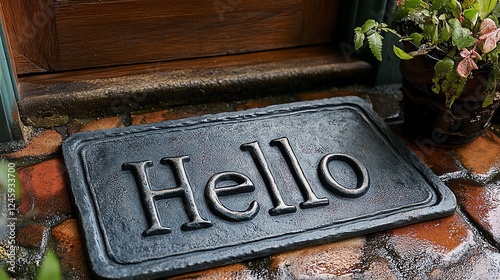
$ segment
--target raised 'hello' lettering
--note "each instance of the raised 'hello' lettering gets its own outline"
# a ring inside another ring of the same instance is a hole
[[[147,168],[153,166],[152,161],[146,160],[145,161],[124,163],[121,169],[131,171],[134,175],[139,189],[149,228],[143,232],[145,236],[171,233],[171,229],[161,224],[156,203],[159,199],[181,198],[189,221],[182,225],[181,229],[185,231],[212,227],[212,222],[204,219],[200,214],[197,207],[189,180],[183,164],[191,159],[187,156],[162,158],[160,163],[171,167],[176,180],[177,187],[159,190],[152,190],[147,173]],[[328,190],[336,195],[353,198],[361,196],[369,190],[369,175],[365,166],[357,159],[349,155],[332,153],[324,156],[318,164],[318,175],[323,186]],[[227,171],[214,174],[209,179],[205,188],[205,199],[209,208],[214,214],[223,219],[234,222],[240,222],[253,219],[259,213],[260,207],[258,201],[251,201],[246,210],[240,211],[230,209],[223,205],[219,198],[221,196],[235,195],[254,191],[255,187],[250,178],[240,172]],[[250,142],[240,146],[240,150],[249,152],[265,184],[274,207],[268,210],[269,214],[273,216],[297,212],[297,206],[286,204],[258,142]],[[318,198],[307,179],[293,150],[288,139],[283,137],[270,141],[269,145],[278,147],[285,160],[295,180],[304,200],[299,204],[302,209],[326,206],[330,203],[326,197]],[[338,183],[331,174],[328,165],[332,160],[338,160],[347,163],[353,170],[357,179],[356,188],[347,188]],[[220,186],[224,181],[236,184]]]

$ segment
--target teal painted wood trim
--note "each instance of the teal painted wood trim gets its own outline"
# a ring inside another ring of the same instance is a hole
[[[383,50],[383,58],[382,62],[378,63],[377,68],[375,80],[375,84],[387,84],[402,83],[402,76],[399,69],[400,59],[394,54],[392,46],[395,44],[399,44],[398,39],[395,35],[391,34],[385,35]],[[396,0],[388,0],[386,8],[387,12],[384,19],[385,22],[388,22],[392,15],[390,12],[396,7]]]
[[[367,19],[374,19],[378,21],[383,21],[386,14],[386,8],[389,0],[373,0],[369,1],[365,0],[354,0],[352,1],[340,1],[340,11],[337,23],[338,28],[337,29],[338,39],[342,42],[353,45],[354,33],[353,31],[355,27],[362,25]]]
[[[338,18],[337,39],[341,51],[347,56],[354,56],[370,62],[374,68],[373,82],[377,84],[400,83],[402,78],[399,69],[399,59],[393,54],[392,45],[397,42],[397,38],[393,37],[389,34],[385,37],[383,52],[383,61],[379,62],[373,58],[368,47],[364,48],[360,51],[355,52],[353,40],[354,38],[354,28],[363,24],[368,19],[374,19],[380,21],[388,22],[391,16],[391,12],[396,4],[396,0],[375,0],[371,1],[363,0],[354,0],[352,1],[341,1],[340,6],[340,13]]]
[[[18,95],[12,67],[4,33],[2,28],[0,28],[0,142],[4,142],[16,140],[21,140],[21,136],[19,124],[16,121],[13,116],[17,111],[17,105]],[[0,19],[0,27],[3,25]]]

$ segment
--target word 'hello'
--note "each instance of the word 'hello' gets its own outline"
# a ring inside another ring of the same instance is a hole
[[[134,175],[141,195],[142,203],[146,213],[149,228],[142,234],[146,236],[171,233],[171,228],[161,225],[155,201],[160,199],[181,198],[189,221],[181,226],[181,230],[195,230],[212,226],[212,222],[202,218],[195,203],[192,189],[184,167],[184,162],[189,162],[190,156],[182,156],[161,158],[160,163],[172,167],[178,186],[173,188],[158,190],[152,190],[146,169],[154,164],[149,160],[137,162],[130,162],[122,164],[122,169],[131,171]],[[369,187],[369,176],[366,168],[360,161],[349,155],[337,153],[331,153],[323,156],[318,165],[318,175],[324,187],[328,190],[338,195],[353,198],[361,196],[367,192]],[[218,197],[255,191],[255,187],[250,178],[240,172],[221,172],[213,175],[208,181],[205,188],[205,199],[210,209],[218,216],[228,221],[239,222],[253,219],[261,209],[258,201],[252,201],[246,210],[236,211],[229,209],[222,204]],[[273,216],[297,212],[296,206],[286,204],[277,185],[262,151],[259,142],[252,142],[240,145],[240,149],[250,153],[266,185],[270,197],[274,207],[269,210],[269,214]],[[302,209],[324,206],[330,204],[326,197],[318,198],[308,182],[287,138],[279,138],[270,141],[270,146],[277,146],[286,160],[303,197],[304,201],[299,204]],[[327,165],[335,159],[347,163],[356,174],[357,182],[356,188],[347,188],[338,183],[332,176]],[[223,181],[236,183],[236,185],[220,186]]]

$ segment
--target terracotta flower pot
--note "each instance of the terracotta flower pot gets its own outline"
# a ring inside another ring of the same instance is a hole
[[[483,108],[482,104],[485,97],[485,82],[490,74],[490,70],[474,70],[473,78],[467,81],[462,95],[456,99],[450,108],[445,107],[445,97],[437,94],[432,91],[434,73],[434,65],[438,60],[429,56],[419,56],[409,60],[401,60],[400,69],[403,76],[403,99],[402,106],[404,117],[404,126],[406,130],[422,141],[426,140],[428,144],[438,146],[450,146],[461,145],[472,141],[481,135],[489,125],[492,117],[500,104],[500,100],[495,100],[493,104]]]

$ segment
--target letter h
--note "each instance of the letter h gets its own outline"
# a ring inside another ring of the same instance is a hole
[[[148,160],[144,161],[125,163],[122,165],[122,169],[131,171],[134,175],[138,186],[146,216],[150,227],[142,234],[146,236],[171,233],[171,228],[162,226],[159,217],[158,210],[156,204],[156,200],[179,197],[182,199],[183,205],[190,222],[182,224],[181,229],[185,231],[206,228],[212,226],[211,222],[203,219],[200,215],[196,206],[192,190],[183,163],[190,160],[189,156],[181,156],[179,157],[165,158],[161,159],[160,163],[166,165],[170,165],[173,171],[178,186],[174,188],[159,190],[152,190],[146,170],[149,167],[153,166],[153,162]]]

